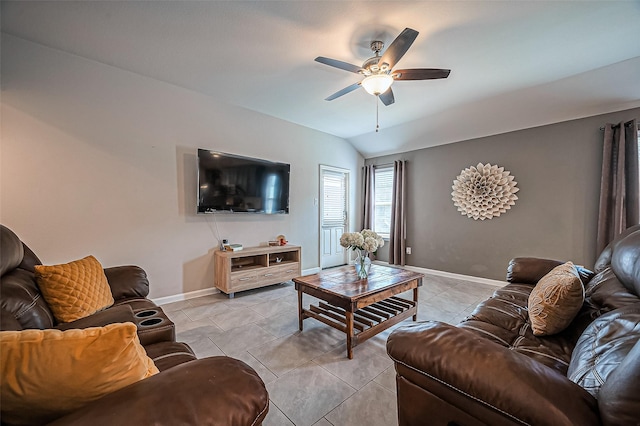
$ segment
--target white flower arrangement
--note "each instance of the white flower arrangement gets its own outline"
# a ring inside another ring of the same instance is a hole
[[[384,240],[375,232],[369,229],[365,229],[360,232],[347,233],[343,233],[340,239],[340,245],[345,248],[354,249],[366,252],[375,253],[379,247],[384,247]]]

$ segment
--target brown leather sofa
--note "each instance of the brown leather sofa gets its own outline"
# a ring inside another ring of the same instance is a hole
[[[261,425],[268,411],[269,399],[264,383],[253,369],[241,361],[227,357],[211,357],[198,360],[188,345],[175,341],[175,327],[158,306],[148,299],[149,285],[146,274],[141,268],[132,265],[104,269],[115,302],[113,306],[90,316],[68,323],[58,324],[40,293],[34,275],[34,266],[41,263],[37,256],[9,229],[0,224],[0,330],[12,330],[56,328],[61,330],[99,326],[120,322],[132,322],[138,325],[138,336],[148,355],[154,362],[160,373],[107,395],[51,423],[57,425],[189,425]]]
[[[394,360],[397,373],[397,396],[400,425],[640,425],[640,225],[627,230],[607,247],[597,260],[594,274],[583,269],[579,271],[585,288],[585,299],[582,309],[567,329],[555,335],[540,337],[533,336],[527,308],[528,296],[540,278],[562,262],[530,258],[517,258],[510,261],[507,278],[508,284],[478,306],[472,314],[456,326],[438,322],[417,323],[394,330],[387,342],[388,355]]]

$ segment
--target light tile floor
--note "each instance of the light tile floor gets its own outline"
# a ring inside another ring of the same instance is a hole
[[[297,295],[292,282],[240,293],[232,300],[222,293],[163,305],[163,309],[176,324],[177,339],[190,345],[198,357],[227,355],[242,360],[256,370],[267,386],[270,397],[270,408],[264,426],[343,426],[388,426],[397,424],[397,413],[394,365],[386,353],[386,340],[392,329],[405,324],[408,320],[374,337],[354,348],[354,359],[350,360],[346,357],[345,335],[313,319],[304,320],[304,331],[298,331],[297,308]],[[455,324],[471,313],[475,306],[495,292],[496,286],[432,275],[427,275],[419,292],[419,321],[436,320]],[[304,295],[304,304],[315,303],[313,297]]]

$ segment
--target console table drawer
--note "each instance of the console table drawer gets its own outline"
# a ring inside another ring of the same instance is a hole
[[[270,267],[273,271],[279,277],[289,277],[286,279],[289,279],[300,275],[300,262],[293,262],[282,265],[274,266]]]
[[[275,271],[271,270],[274,268],[268,268],[268,271],[260,272],[257,277],[257,279],[264,282],[271,281],[278,278],[280,274]]]
[[[242,286],[246,284],[252,284],[258,281],[258,274],[254,271],[247,271],[245,272],[235,272],[231,274],[230,283],[231,287]]]

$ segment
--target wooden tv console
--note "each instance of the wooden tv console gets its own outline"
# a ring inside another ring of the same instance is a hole
[[[283,246],[271,246],[249,247],[239,251],[216,251],[214,258],[214,286],[233,299],[235,292],[257,288],[287,281],[301,275],[301,247],[287,244]]]

